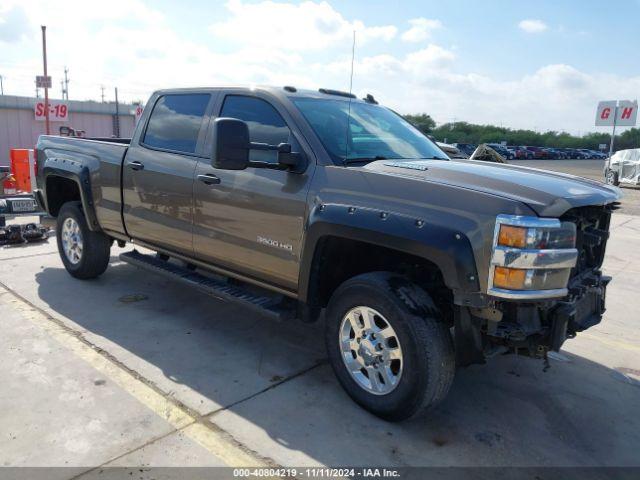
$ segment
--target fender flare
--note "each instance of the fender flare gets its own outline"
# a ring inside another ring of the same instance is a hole
[[[91,185],[91,172],[88,166],[67,156],[53,156],[47,158],[42,169],[42,177],[43,179],[41,196],[46,211],[51,215],[47,191],[47,182],[50,177],[61,177],[73,181],[77,184],[84,213],[87,219],[88,228],[92,231],[101,231],[96,214]]]
[[[382,212],[378,210],[329,204],[315,207],[310,215],[303,248],[299,282],[299,300],[306,302],[315,286],[312,285],[314,276],[313,268],[316,261],[317,248],[322,239],[328,237],[336,237],[359,241],[411,254],[429,261],[440,269],[446,286],[454,292],[454,296],[478,293],[480,289],[477,270],[471,242],[465,233],[452,227],[429,223],[416,217]]]

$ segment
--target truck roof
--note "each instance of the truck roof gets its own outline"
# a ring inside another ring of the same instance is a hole
[[[360,99],[348,92],[323,88],[317,90],[307,89],[300,89],[290,86],[284,86],[280,87],[276,86],[230,85],[222,85],[224,86],[201,87],[163,89],[155,91],[154,94],[193,93],[222,90],[248,91],[261,91],[278,96],[284,96],[292,98],[326,98],[341,100],[363,103],[377,103],[373,96],[369,95],[364,99]]]

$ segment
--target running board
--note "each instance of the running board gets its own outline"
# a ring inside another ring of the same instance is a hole
[[[159,258],[152,254],[143,254],[135,250],[120,254],[120,260],[140,268],[160,274],[178,281],[186,285],[196,288],[202,292],[222,300],[237,303],[278,321],[289,320],[295,316],[293,308],[287,308],[283,305],[286,301],[282,296],[275,298],[255,294],[241,287],[229,284],[223,281],[208,277],[195,271]]]

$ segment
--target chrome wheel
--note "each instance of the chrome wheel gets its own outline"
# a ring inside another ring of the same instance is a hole
[[[607,170],[606,179],[606,183],[610,185],[615,185],[615,175],[614,171],[610,170]]]
[[[396,388],[401,378],[403,365],[403,357],[401,347],[396,333],[387,320],[377,311],[368,307],[361,306],[353,308],[347,312],[342,321],[339,332],[339,339],[343,361],[349,373],[359,386],[370,393],[378,395],[388,394]]]
[[[65,219],[62,228],[61,237],[63,250],[68,261],[75,265],[81,261],[83,249],[83,242],[82,235],[79,224],[72,218],[70,217]]]

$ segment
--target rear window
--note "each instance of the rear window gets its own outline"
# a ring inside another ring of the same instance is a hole
[[[199,134],[206,109],[210,98],[210,94],[177,94],[175,95],[164,95],[157,101],[152,112],[143,140],[143,144],[152,147],[187,153],[195,153]]]

